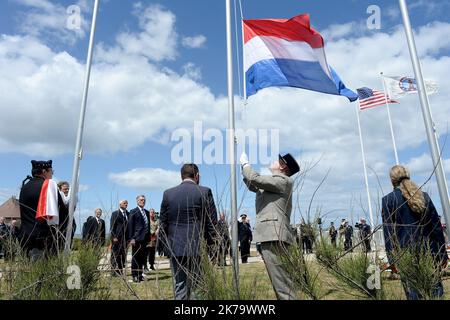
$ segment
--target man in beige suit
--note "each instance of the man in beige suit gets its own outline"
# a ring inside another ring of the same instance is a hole
[[[293,283],[289,276],[281,265],[279,256],[290,244],[294,243],[295,239],[290,223],[292,207],[293,176],[300,170],[299,166],[295,159],[289,154],[282,156],[270,166],[271,175],[261,175],[253,170],[248,161],[247,155],[243,153],[240,159],[244,180],[249,190],[256,193],[256,222],[254,236],[254,240],[261,243],[261,253],[274,289],[278,299],[283,300],[293,300],[297,299]]]

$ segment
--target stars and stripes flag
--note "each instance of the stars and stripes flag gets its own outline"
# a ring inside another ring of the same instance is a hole
[[[359,106],[360,110],[362,110],[372,108],[377,106],[386,104],[386,101],[390,104],[392,104],[399,103],[395,100],[390,99],[388,95],[386,99],[385,93],[365,87],[358,89],[357,90],[358,95],[359,99]]]

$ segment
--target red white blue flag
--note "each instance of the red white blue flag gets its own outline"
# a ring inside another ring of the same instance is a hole
[[[308,14],[304,14],[288,19],[243,20],[244,42],[244,64],[246,87],[246,96],[250,96],[264,88],[274,86],[281,86],[294,87],[331,94],[345,96],[351,101],[358,100],[358,95],[347,88],[333,69],[327,63],[324,48],[324,41],[321,35],[310,26],[310,19]]]
[[[359,97],[359,106],[360,110],[362,110],[375,107],[381,105],[399,103],[395,100],[391,100],[389,96],[382,92],[368,88],[369,87],[358,88],[357,90]]]

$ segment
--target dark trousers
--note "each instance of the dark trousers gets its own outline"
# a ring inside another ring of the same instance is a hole
[[[240,247],[242,263],[247,263],[248,258],[250,255],[250,242],[247,240],[243,240],[241,241],[240,242]]]
[[[306,236],[305,236],[301,238],[302,246],[303,253],[312,253],[312,241],[310,237]]]
[[[121,275],[123,274],[123,270],[126,266],[127,247],[126,242],[124,239],[118,239],[119,241],[115,243],[113,242],[112,246],[111,257],[111,265],[114,272]]]
[[[331,243],[335,248],[337,246],[336,239],[336,237],[331,237]]]
[[[402,283],[407,300],[421,300],[424,298],[411,284],[407,279],[402,279],[402,277],[401,276],[402,282]],[[440,299],[442,298],[444,294],[444,290],[443,286],[442,281],[440,281],[433,287],[432,291],[433,290],[431,294],[433,299]]]
[[[28,258],[29,257],[33,261],[35,261],[45,257],[50,257],[58,255],[58,247],[57,234],[54,227],[49,227],[48,229],[41,233],[39,237],[32,237],[28,235],[23,234],[20,241],[22,249]]]
[[[136,278],[141,278],[142,276],[144,267],[146,263],[147,257],[146,242],[137,242],[137,240],[134,246],[132,246],[132,261],[131,265],[132,269],[132,274],[133,278],[138,277]]]
[[[365,239],[364,242],[364,248],[365,252],[370,252],[371,250],[370,239]]]
[[[151,268],[154,267],[156,251],[156,246],[149,246],[151,247],[147,247],[148,257],[148,261],[150,265]]]
[[[174,300],[188,300],[195,299],[194,292],[200,280],[200,260],[199,256],[194,256],[192,257],[171,257],[170,260],[171,268],[173,279],[173,284]]]
[[[349,239],[346,238],[344,242],[344,250],[346,251],[352,248],[353,244],[352,245],[352,240],[351,238]]]
[[[221,266],[226,266],[226,257],[228,253],[229,243],[229,241],[221,241],[218,248],[218,264]]]

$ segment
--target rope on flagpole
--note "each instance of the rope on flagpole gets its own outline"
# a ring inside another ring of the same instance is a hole
[[[241,79],[241,71],[240,73],[241,68],[241,64],[239,55],[239,47],[240,46],[236,45],[236,55],[237,61],[238,81],[238,85],[239,95],[242,100],[243,96],[241,86],[242,86]],[[235,31],[235,39],[237,45],[239,43],[238,28],[238,22],[237,5],[236,0],[234,0],[234,11]]]

